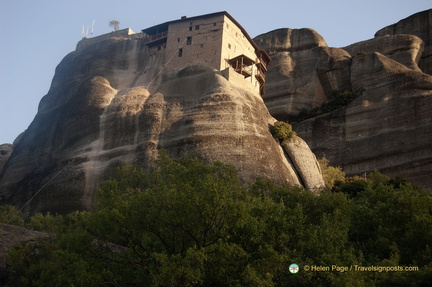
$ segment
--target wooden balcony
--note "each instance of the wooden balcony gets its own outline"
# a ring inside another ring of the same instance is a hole
[[[234,58],[228,60],[228,61],[232,67],[233,67],[236,72],[242,75],[246,78],[252,76],[252,72],[253,66],[256,62],[242,54]]]
[[[146,43],[149,47],[154,46],[165,43],[167,41],[168,31],[163,31],[163,32],[152,35],[147,35],[146,40],[147,38],[147,43]]]

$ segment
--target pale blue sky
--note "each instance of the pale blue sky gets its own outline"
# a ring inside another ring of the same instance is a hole
[[[217,0],[208,1],[200,0],[177,0],[173,1],[145,0],[94,0],[0,0],[0,143],[10,143],[23,131],[28,127],[36,114],[39,101],[48,91],[57,65],[68,53],[73,51],[81,36],[82,25],[89,26],[95,20],[93,37],[109,32],[113,29],[107,25],[109,20],[116,19],[120,21],[120,28],[130,28],[137,33],[144,28],[164,22],[177,19],[184,15],[193,16],[222,11],[228,11],[248,32],[252,37],[279,28],[312,28],[322,35],[330,47],[342,47],[352,43],[372,38],[377,30],[394,23],[415,13],[432,8],[432,4],[430,0],[303,0],[269,0],[265,1]]]

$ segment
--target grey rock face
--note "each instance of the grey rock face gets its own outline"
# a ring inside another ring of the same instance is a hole
[[[311,49],[317,47],[327,47],[326,43],[322,36],[318,34],[315,30],[307,28],[300,29],[296,29],[282,28],[258,36],[254,40],[260,48],[265,50],[273,54],[277,52],[291,52]]]
[[[421,71],[418,65],[424,49],[424,42],[416,36],[412,35],[385,35],[387,36],[378,37],[368,40],[356,43],[343,48],[346,51],[352,56],[359,54],[378,52],[406,66],[411,69],[418,71]]]
[[[395,24],[386,27],[376,32],[375,37],[390,35],[407,34],[414,35],[418,37],[424,41],[425,45],[424,51],[421,58],[419,62],[419,66],[421,70],[425,73],[432,74],[432,9],[428,9],[430,10],[423,11],[410,16],[402,20]]]
[[[354,56],[351,71],[351,81],[355,92],[360,96],[345,108],[298,123],[294,125],[296,132],[303,137],[317,156],[325,155],[333,164],[342,166],[345,172],[350,175],[378,170],[392,176],[402,176],[410,180],[415,184],[432,190],[432,166],[431,162],[432,154],[432,77],[426,74],[411,69],[379,53],[374,53],[365,55]]]
[[[35,242],[39,239],[44,238],[49,236],[47,233],[30,230],[25,228],[7,224],[2,223],[0,231],[0,271],[1,273],[5,267],[6,269],[6,263],[5,259],[7,255],[7,251],[11,250],[18,244],[26,244],[30,242]]]
[[[13,150],[13,145],[11,144],[4,144],[0,145],[0,171],[2,170],[4,165],[5,165],[11,154]]]
[[[47,211],[63,213],[78,209],[91,209],[95,201],[95,192],[100,182],[108,177],[115,167],[123,163],[136,165],[151,169],[160,149],[165,149],[171,156],[176,157],[191,153],[210,161],[218,160],[235,166],[243,180],[248,181],[261,177],[293,185],[302,185],[302,171],[298,171],[281,147],[271,136],[268,127],[276,121],[269,113],[261,97],[227,81],[220,72],[204,66],[191,66],[177,73],[160,73],[161,66],[157,54],[153,54],[139,39],[115,38],[83,48],[66,56],[57,68],[50,91],[42,100],[36,117],[17,145],[7,165],[0,174],[0,194],[2,202],[21,206],[34,196],[31,202],[24,210],[28,213]],[[311,163],[315,169],[316,182],[323,181],[314,156],[303,144],[301,157]]]
[[[318,191],[324,184],[321,178],[315,175],[321,173],[321,169],[315,156],[311,156],[310,148],[304,140],[298,137],[297,137],[291,141],[284,143],[283,147],[288,156],[291,162],[298,174],[298,178],[300,179],[303,186],[310,190]]]
[[[432,113],[432,93],[430,69],[431,17],[432,9],[409,17],[393,25],[380,30],[373,39],[353,44],[342,49],[328,48],[313,30],[297,29],[296,39],[308,39],[308,41],[290,41],[294,33],[289,29],[280,29],[258,36],[255,40],[272,55],[272,59],[266,79],[266,90],[263,98],[271,114],[279,120],[294,120],[301,110],[310,110],[331,99],[330,95],[332,91],[351,90],[359,97],[344,108],[297,123],[293,124],[294,129],[308,144],[318,157],[326,156],[332,165],[341,165],[349,176],[379,170],[391,176],[403,176],[432,191],[431,177],[432,171]]]
[[[290,120],[294,118],[303,110],[309,110],[320,105],[328,100],[333,91],[351,89],[349,78],[349,69],[351,62],[351,57],[346,51],[336,48],[329,48],[319,34],[310,29],[280,29],[258,36],[254,40],[273,57],[266,76],[266,88],[263,98],[271,114],[279,120]]]

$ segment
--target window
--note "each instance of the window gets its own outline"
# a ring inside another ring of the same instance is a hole
[[[213,23],[213,26],[216,26],[217,24],[218,23]]]
[[[187,37],[187,43],[185,44],[190,45],[192,44],[192,37]]]
[[[182,57],[183,51],[183,50],[184,49],[180,48],[178,53],[178,57]]]
[[[178,42],[180,42],[180,40],[182,39],[178,38]]]
[[[189,29],[189,31],[192,31],[192,26],[190,26]]]
[[[197,24],[195,27],[195,30],[199,30],[200,28],[199,24],[198,26]]]
[[[203,48],[204,48],[204,44],[201,44],[200,47]]]
[[[228,43],[228,48],[231,49],[231,44]]]

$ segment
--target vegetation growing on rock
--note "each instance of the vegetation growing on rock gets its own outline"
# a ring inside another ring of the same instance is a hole
[[[290,141],[296,137],[296,133],[292,130],[292,126],[289,124],[285,122],[281,121],[276,121],[272,127],[271,128],[271,132],[274,138],[281,144],[282,144],[287,141]]]
[[[334,91],[332,94],[332,100],[324,103],[320,107],[314,108],[311,111],[303,110],[298,114],[297,119],[299,121],[305,120],[313,117],[339,109],[344,107],[357,97],[355,94],[347,90],[342,91]]]

